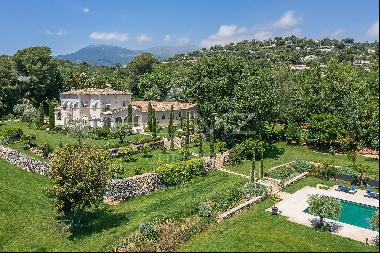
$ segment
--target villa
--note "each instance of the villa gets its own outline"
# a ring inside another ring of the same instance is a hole
[[[117,123],[126,122],[128,114],[128,105],[132,104],[133,122],[133,131],[138,132],[143,132],[147,124],[148,116],[148,106],[150,102],[154,111],[159,126],[168,126],[171,107],[173,106],[174,117],[173,121],[175,125],[179,123],[184,119],[189,118],[198,118],[199,116],[195,104],[189,103],[166,101],[162,102],[158,101],[132,101],[132,93],[125,91],[119,91],[108,88],[103,89],[87,88],[88,89],[71,90],[60,94],[60,105],[55,108],[55,122],[56,126],[66,126],[75,121],[81,122],[84,126],[93,127],[112,127]]]

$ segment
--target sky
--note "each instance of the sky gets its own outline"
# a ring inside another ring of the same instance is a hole
[[[358,41],[374,41],[379,39],[379,0],[373,0],[219,0],[58,0],[0,0],[0,54],[13,54],[19,49],[37,45],[50,46],[54,55],[71,53],[89,45],[105,44],[120,46],[131,49],[145,49],[156,46],[178,46],[191,45],[206,47],[217,44],[222,45],[247,39],[255,39],[262,40],[280,36],[294,35],[307,38],[320,39],[328,37],[340,39],[350,37]]]

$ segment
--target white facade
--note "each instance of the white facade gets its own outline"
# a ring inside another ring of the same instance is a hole
[[[55,108],[55,122],[56,126],[67,126],[71,123],[78,122],[88,127],[112,127],[119,122],[127,122],[128,112],[128,104],[132,103],[132,114],[133,128],[134,132],[143,132],[147,124],[148,118],[147,107],[150,102],[154,108],[158,125],[165,127],[169,124],[170,110],[173,104],[174,120],[174,124],[180,124],[183,119],[190,118],[199,118],[195,105],[190,103],[170,102],[144,101],[131,102],[132,93],[117,91],[107,88],[108,89],[87,89],[77,90],[61,93],[60,98],[60,105]]]

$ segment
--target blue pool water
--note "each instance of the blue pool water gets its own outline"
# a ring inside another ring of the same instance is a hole
[[[368,229],[371,229],[370,226],[369,222],[373,215],[378,209],[378,208],[368,205],[353,202],[339,199],[341,201],[342,207],[340,217],[336,220],[338,221],[352,225]],[[304,211],[305,213],[309,213],[307,207]]]

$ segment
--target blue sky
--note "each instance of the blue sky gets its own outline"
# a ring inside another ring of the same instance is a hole
[[[371,41],[378,40],[379,34],[379,2],[375,0],[268,0],[117,0],[95,0],[91,1],[79,0],[0,0],[0,54],[13,54],[19,49],[35,45],[45,45],[51,47],[54,55],[69,53],[88,45],[101,44],[117,45],[133,49],[143,49],[155,46],[199,45],[205,47],[215,44],[223,44],[248,39],[262,39],[293,34],[298,36],[319,39],[327,37],[340,39],[347,37],[351,37],[358,41]]]

